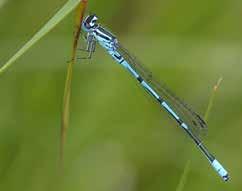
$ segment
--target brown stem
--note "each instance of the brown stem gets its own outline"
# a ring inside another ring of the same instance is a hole
[[[76,60],[76,52],[79,40],[81,29],[83,19],[85,12],[87,6],[88,0],[82,0],[78,6],[76,10],[77,15],[76,16],[75,27],[74,40],[72,50],[72,55],[71,60],[68,65],[64,92],[63,101],[63,107],[61,121],[61,131],[60,150],[60,162],[61,166],[63,166],[64,158],[64,148],[66,140],[66,136],[67,130],[69,126],[70,106],[71,86],[72,82],[73,66],[75,64]]]

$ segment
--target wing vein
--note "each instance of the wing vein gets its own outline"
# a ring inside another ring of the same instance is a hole
[[[138,60],[125,49],[122,45],[118,43],[117,46],[117,50],[139,74],[140,76],[154,88],[163,99],[165,99],[180,116],[184,122],[188,124],[191,129],[197,136],[199,135],[201,130],[207,129],[207,126],[205,122],[200,115],[193,110],[189,105],[179,98],[168,88],[164,82],[159,82],[153,78],[152,73],[142,66]]]

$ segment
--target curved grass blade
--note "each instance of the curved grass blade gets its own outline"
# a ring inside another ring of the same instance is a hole
[[[69,124],[70,101],[71,89],[72,80],[73,66],[75,64],[76,60],[76,52],[79,40],[81,29],[81,27],[85,11],[87,6],[88,0],[82,0],[79,4],[76,10],[76,14],[75,29],[73,45],[72,50],[72,56],[71,60],[68,65],[64,92],[63,103],[63,107],[61,121],[61,130],[60,155],[60,159],[61,165],[63,164],[64,156],[64,147],[66,138],[66,134]]]
[[[82,0],[69,0],[43,27],[21,48],[17,52],[17,53],[12,56],[0,69],[0,75],[4,73],[8,68],[12,66],[15,61],[19,58],[26,52],[43,37],[49,32],[61,21],[72,11],[76,8],[81,1]]]

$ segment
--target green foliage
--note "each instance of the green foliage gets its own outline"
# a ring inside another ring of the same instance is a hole
[[[6,70],[20,57],[34,45],[49,32],[60,22],[79,4],[81,0],[69,0],[44,26],[26,43],[23,47],[6,62],[0,69],[0,76]]]

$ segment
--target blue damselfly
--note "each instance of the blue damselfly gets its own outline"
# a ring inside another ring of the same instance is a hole
[[[226,181],[229,179],[228,173],[225,169],[208,150],[204,145],[200,139],[199,134],[200,130],[205,130],[207,126],[203,119],[186,104],[182,101],[163,84],[159,83],[153,78],[151,73],[146,70],[126,49],[122,46],[114,35],[109,31],[100,25],[97,21],[98,20],[97,16],[93,14],[86,17],[82,25],[82,28],[86,35],[87,46],[85,50],[89,53],[87,59],[90,59],[92,55],[95,50],[96,42],[98,42],[112,57],[116,61],[131,73],[132,76],[136,78],[143,88],[158,102],[161,107],[167,111],[170,115],[178,124],[189,136],[208,160],[218,174]]]

